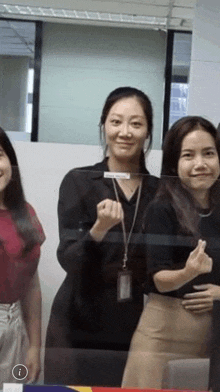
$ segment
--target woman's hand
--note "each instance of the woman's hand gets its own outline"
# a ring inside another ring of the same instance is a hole
[[[102,201],[97,205],[97,219],[95,223],[90,231],[91,236],[97,241],[101,241],[110,229],[122,221],[124,216],[122,206],[120,202],[114,201],[110,199],[106,199]]]
[[[209,311],[211,311],[213,307],[213,301],[216,300],[220,300],[220,286],[212,284],[205,284],[201,285],[197,285],[193,286],[198,292],[185,294],[182,303],[185,309],[191,311],[195,313],[203,313]]]
[[[197,247],[191,252],[186,262],[185,269],[187,274],[191,275],[192,277],[193,278],[198,276],[198,275],[211,272],[213,263],[211,258],[205,253],[206,241],[199,240],[198,243]]]
[[[37,347],[29,347],[29,348],[26,355],[26,364],[28,371],[27,381],[28,383],[32,383],[36,382],[39,376],[41,368],[40,355],[40,349]]]

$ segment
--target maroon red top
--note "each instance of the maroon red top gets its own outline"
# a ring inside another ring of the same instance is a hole
[[[0,209],[0,303],[12,303],[20,299],[26,291],[29,283],[36,271],[40,255],[40,245],[44,242],[45,238],[44,232],[33,208],[29,203],[27,205],[33,225],[39,232],[40,236],[40,240],[26,256],[22,258],[22,251],[24,247],[24,242],[20,236],[18,235],[16,227],[11,217],[11,211]]]

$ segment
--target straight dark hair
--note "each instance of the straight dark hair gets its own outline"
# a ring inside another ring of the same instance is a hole
[[[15,151],[7,135],[4,130],[0,126],[0,145],[3,149],[10,161],[11,166],[12,170],[12,175],[10,180],[4,191],[3,197],[3,201],[5,206],[10,212],[18,233],[24,241],[25,245],[23,251],[23,257],[33,248],[35,244],[39,242],[39,235],[37,229],[34,228],[31,222],[31,218],[28,210],[24,195],[20,174],[18,163]]]
[[[181,232],[193,235],[194,237],[198,237],[198,227],[199,221],[198,204],[190,193],[182,185],[178,175],[178,162],[180,157],[183,139],[184,139],[186,135],[195,130],[203,130],[209,133],[214,140],[220,163],[220,135],[218,131],[211,122],[200,116],[188,116],[182,118],[175,122],[167,133],[164,140],[161,176],[160,184],[155,198],[162,200],[169,199],[175,211],[181,228]],[[210,207],[212,208],[219,203],[220,191],[220,186],[219,181],[216,181],[210,189]]]
[[[110,110],[113,105],[118,101],[125,98],[136,97],[142,107],[146,117],[148,128],[148,136],[147,138],[149,141],[146,153],[149,151],[152,145],[153,121],[153,110],[151,102],[149,98],[145,93],[138,89],[133,87],[129,87],[121,87],[117,88],[110,93],[107,98],[103,107],[99,125],[100,131],[100,140],[103,140],[103,128]],[[145,168],[145,152],[142,150],[140,158],[140,166]],[[106,154],[106,148],[105,151]]]

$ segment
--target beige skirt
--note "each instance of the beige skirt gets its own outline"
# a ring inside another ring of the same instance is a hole
[[[162,382],[165,368],[169,360],[177,359],[198,358],[204,358],[209,356],[208,352],[211,332],[211,313],[209,312],[202,314],[195,314],[184,309],[179,298],[174,298],[158,294],[151,293],[146,306],[141,316],[137,327],[132,339],[128,357],[123,377],[122,387],[151,388],[162,388]]]

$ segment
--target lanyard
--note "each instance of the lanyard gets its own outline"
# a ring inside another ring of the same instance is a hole
[[[128,252],[128,247],[131,237],[136,219],[139,206],[142,187],[142,179],[138,189],[138,194],[136,203],[135,208],[132,225],[130,231],[127,238],[126,233],[124,218],[123,217],[122,224],[123,239],[124,245],[124,252],[123,263],[122,267],[124,271],[127,267],[127,263],[128,257],[127,258]],[[115,194],[117,202],[121,202],[119,200],[119,197],[116,185],[115,180],[116,179],[112,178]]]

